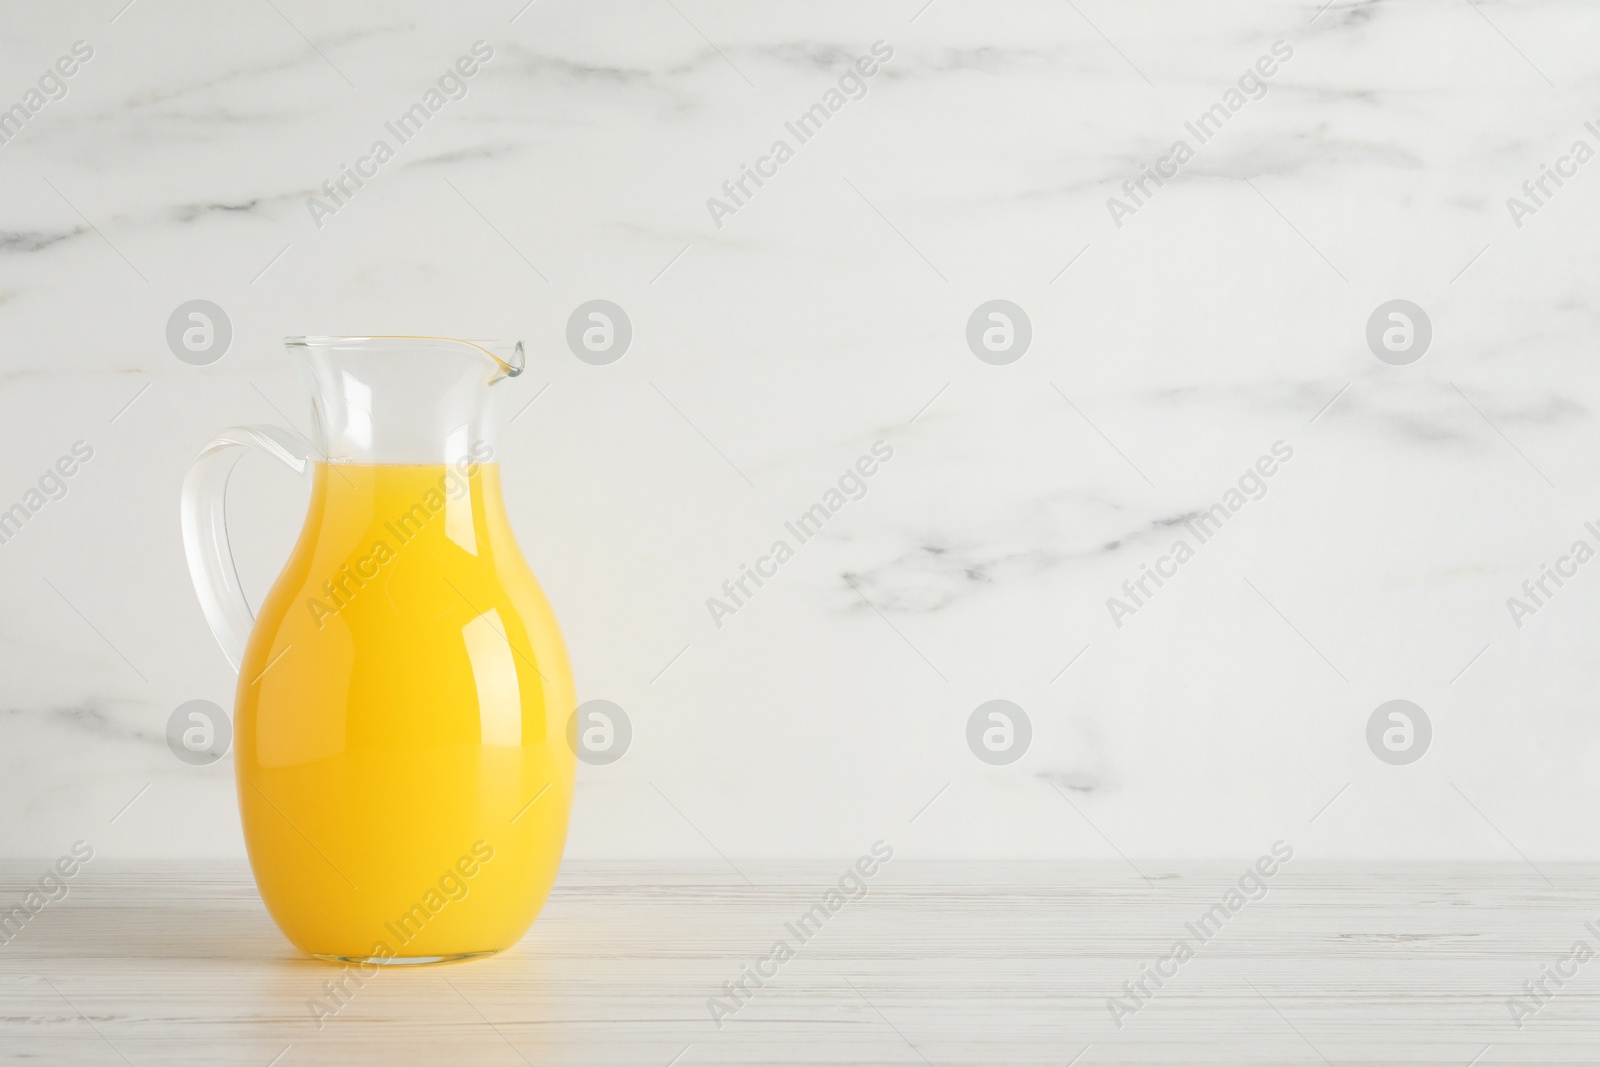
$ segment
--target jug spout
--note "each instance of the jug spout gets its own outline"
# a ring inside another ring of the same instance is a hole
[[[438,464],[481,458],[485,448],[492,450],[497,446],[498,410],[493,402],[496,384],[523,373],[525,358],[522,342],[410,336],[343,337],[286,337],[286,348],[300,357],[312,399],[312,444],[319,459],[331,463],[376,464]]]

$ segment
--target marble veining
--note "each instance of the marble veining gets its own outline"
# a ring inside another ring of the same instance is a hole
[[[166,718],[185,699],[230,703],[234,683],[189,591],[175,515],[183,469],[210,433],[229,425],[306,419],[285,334],[372,332],[524,337],[531,366],[508,390],[502,457],[513,524],[565,627],[583,697],[616,700],[632,717],[635,747],[617,764],[584,768],[569,851],[589,857],[845,856],[881,835],[921,857],[1253,856],[1286,833],[1309,858],[1583,860],[1599,856],[1596,697],[1600,579],[1581,570],[1520,629],[1507,623],[1506,601],[1597,513],[1596,247],[1600,167],[1582,166],[1517,226],[1506,204],[1595,121],[1597,11],[1574,0],[1078,4],[746,5],[632,0],[603,6],[279,5],[223,14],[197,2],[39,10],[0,18],[0,101],[16,100],[79,39],[95,56],[0,151],[0,502],[17,501],[76,439],[98,457],[0,550],[0,857],[40,857],[90,835],[108,855],[240,855],[228,764],[195,769],[165,750]],[[246,593],[258,604],[299,527],[304,487],[252,459],[235,473],[228,513]],[[708,617],[707,600],[876,439],[896,457],[735,616]],[[495,57],[319,229],[307,203],[478,40]],[[719,227],[706,203],[880,41],[894,56]],[[1295,458],[1121,624],[1107,601],[1159,560],[1276,440]],[[1294,55],[1130,215],[1107,206],[1280,40]],[[595,297],[621,304],[635,328],[631,350],[611,367],[584,364],[566,347],[567,316]],[[1435,746],[1415,765],[1387,765],[1367,747],[1367,716],[1399,696],[1428,710]],[[235,335],[221,362],[193,368],[166,347],[167,316],[195,297],[224,307]],[[1032,747],[1005,767],[975,759],[963,731],[977,705],[1002,696],[1027,710]],[[991,299],[1014,301],[1030,319],[1032,346],[1011,365],[984,363],[968,345],[968,316]],[[1424,308],[1434,337],[1420,362],[1391,366],[1368,348],[1368,317],[1395,298]]]

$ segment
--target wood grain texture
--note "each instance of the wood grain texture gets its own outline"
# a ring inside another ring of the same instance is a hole
[[[274,929],[244,868],[216,863],[143,865],[97,860],[0,950],[0,1061],[11,1063],[298,1065],[428,1063],[622,1065],[773,1064],[1444,1064],[1600,1064],[1600,960],[1583,965],[1519,1030],[1506,1002],[1579,940],[1600,949],[1596,866],[1400,865],[1350,867],[1297,861],[1269,881],[1267,894],[1229,917],[1139,1010],[1115,1027],[1106,1003],[1228,891],[1247,864],[1141,864],[1145,879],[1123,865],[890,863],[803,944],[787,927],[841,876],[847,863],[699,865],[569,864],[535,929],[513,950],[482,962],[377,974],[319,1028],[307,1003],[339,969],[299,956]],[[719,1029],[707,1001],[782,938],[796,953]],[[8,861],[0,871],[0,899],[9,907],[46,866]]]

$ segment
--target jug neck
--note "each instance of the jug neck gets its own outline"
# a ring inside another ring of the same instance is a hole
[[[521,373],[524,365],[522,343],[394,336],[390,337],[287,337],[285,346],[300,357],[312,399],[312,442],[320,459],[333,464],[455,464],[480,461],[497,451],[500,418],[497,384]]]

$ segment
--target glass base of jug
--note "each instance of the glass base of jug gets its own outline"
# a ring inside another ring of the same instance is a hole
[[[361,966],[372,965],[395,968],[424,966],[455,963],[485,958],[498,954],[499,949],[430,956],[400,957],[388,956],[346,956],[312,953],[315,958],[328,962]]]

